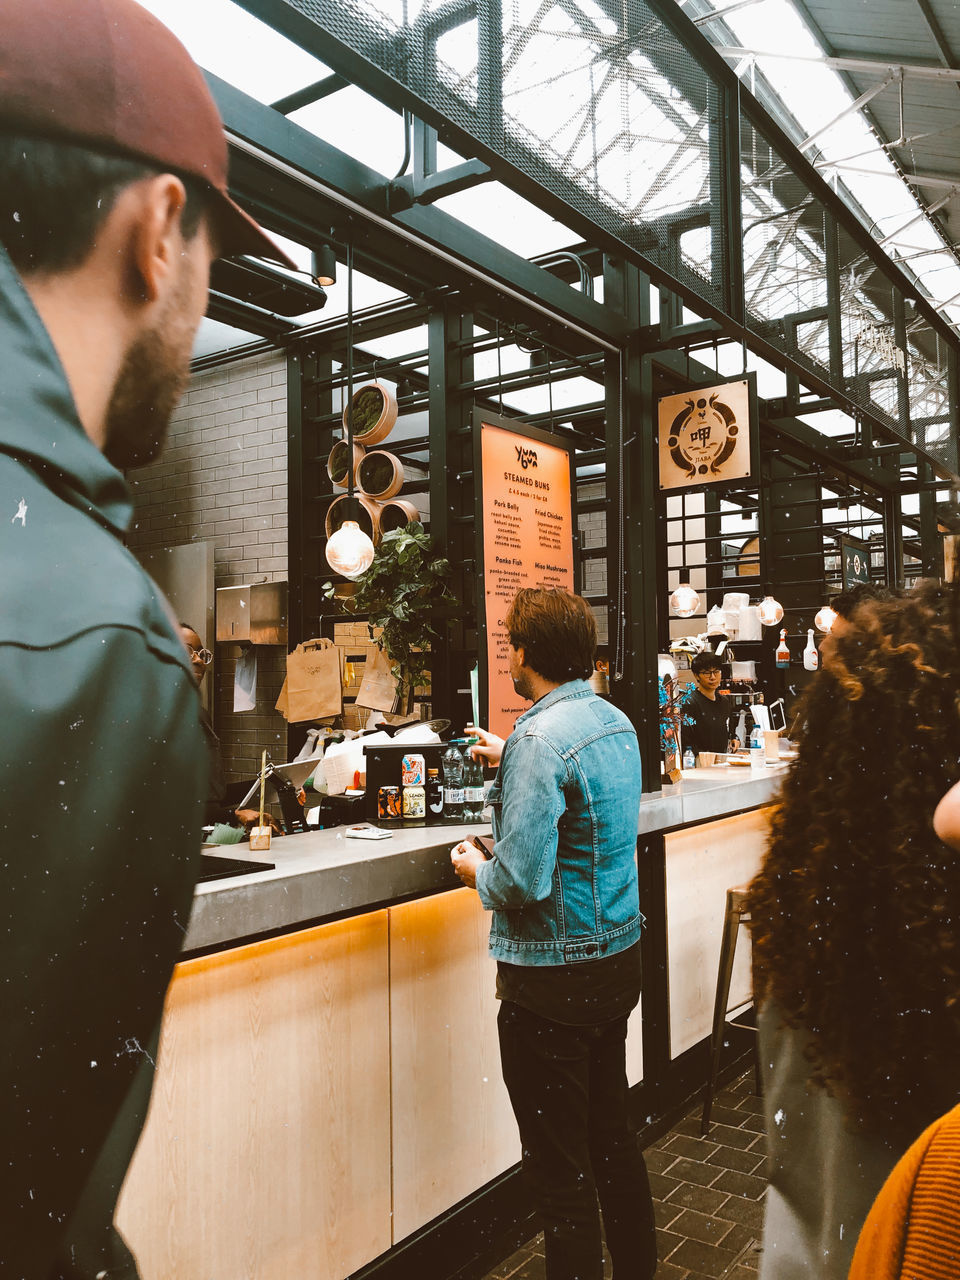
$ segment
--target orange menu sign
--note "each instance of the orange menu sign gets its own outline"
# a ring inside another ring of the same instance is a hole
[[[484,598],[487,635],[487,696],[489,729],[503,737],[508,736],[518,715],[530,705],[515,692],[509,670],[508,634],[504,625],[504,616],[518,588],[536,586],[574,588],[573,520],[569,453],[565,448],[480,420],[483,511]]]

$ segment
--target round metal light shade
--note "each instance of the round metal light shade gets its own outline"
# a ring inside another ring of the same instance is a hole
[[[831,630],[838,615],[829,605],[824,605],[815,616],[814,622],[818,630],[823,633],[829,633]]]
[[[331,569],[349,579],[356,579],[370,567],[374,558],[374,544],[355,520],[346,520],[329,538],[326,545],[326,558]]]
[[[784,612],[782,605],[772,596],[766,595],[758,607],[758,615],[761,622],[764,626],[774,626],[779,624],[783,618]]]
[[[700,598],[697,592],[687,583],[681,583],[671,594],[669,598],[669,605],[672,612],[679,617],[690,617],[697,613],[700,607]]]

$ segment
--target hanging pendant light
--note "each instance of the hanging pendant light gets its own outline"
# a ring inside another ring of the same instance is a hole
[[[772,596],[767,593],[758,607],[758,616],[761,623],[765,626],[776,626],[782,621],[784,614],[783,606]]]
[[[328,538],[325,549],[326,560],[331,569],[349,579],[356,579],[371,566],[375,552],[373,542],[354,519],[345,519],[340,527]],[[348,459],[353,459],[353,244],[347,247],[347,335],[346,438]],[[354,467],[349,465],[347,496],[351,501],[347,509],[354,505]]]
[[[356,579],[371,566],[374,556],[374,547],[372,541],[355,520],[345,520],[341,526],[331,535],[326,544],[326,558],[331,569],[349,579]]]
[[[700,596],[689,583],[681,583],[671,594],[669,598],[669,607],[674,614],[679,617],[690,617],[696,614],[700,607]]]
[[[823,633],[830,633],[838,615],[834,609],[828,605],[824,605],[815,616],[814,621],[816,628]]]

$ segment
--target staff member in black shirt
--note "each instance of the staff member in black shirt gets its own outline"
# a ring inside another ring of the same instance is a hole
[[[692,658],[691,668],[697,688],[683,706],[684,716],[693,723],[685,723],[681,731],[684,750],[689,746],[697,756],[701,752],[727,753],[731,746],[728,724],[730,712],[725,699],[718,698],[717,693],[722,677],[722,663],[713,653],[700,653]]]

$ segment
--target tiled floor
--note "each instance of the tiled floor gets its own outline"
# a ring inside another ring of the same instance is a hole
[[[766,1163],[761,1100],[753,1093],[754,1080],[752,1072],[716,1095],[709,1138],[699,1138],[699,1108],[645,1151],[658,1227],[660,1263],[656,1280],[755,1280],[759,1264]],[[487,1275],[484,1280],[545,1280],[542,1234],[527,1243]],[[608,1258],[604,1275],[611,1276]]]

